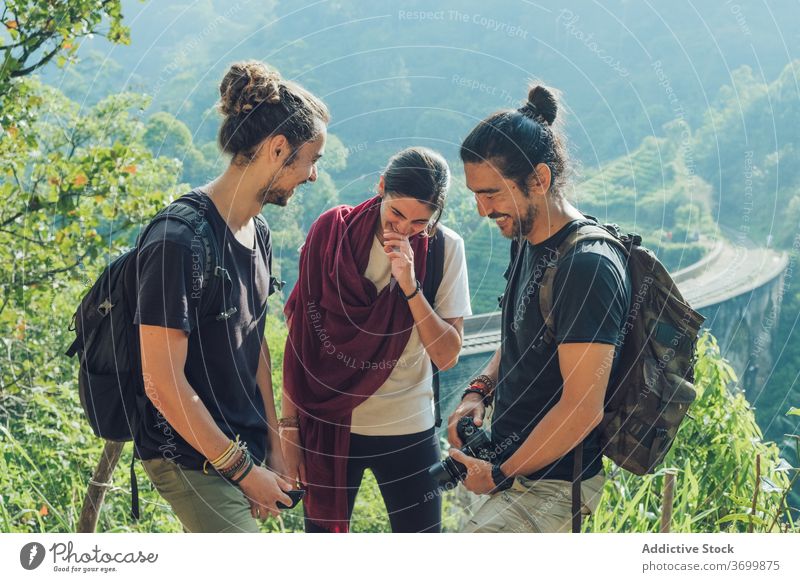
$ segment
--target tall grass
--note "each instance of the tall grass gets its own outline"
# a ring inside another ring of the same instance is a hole
[[[780,460],[776,444],[764,442],[751,407],[739,388],[731,366],[721,358],[715,338],[705,333],[698,343],[697,384],[698,398],[662,468],[657,474],[640,478],[605,463],[609,477],[599,507],[585,525],[588,532],[658,532],[665,471],[676,471],[672,532],[783,531],[798,530],[785,503],[785,492],[797,471]],[[104,444],[93,436],[80,409],[70,361],[62,362],[66,380],[33,388],[2,399],[0,430],[0,532],[74,532],[88,483]],[[99,518],[98,532],[180,532],[180,524],[151,485],[139,465],[137,469],[143,516],[137,523],[130,518],[129,464],[132,450],[128,445],[115,472]],[[353,514],[352,531],[389,531],[389,520],[373,476],[367,472]],[[467,508],[474,500],[460,488],[444,496],[445,530],[456,531],[468,514]],[[302,531],[302,510],[297,508],[263,525],[264,531]],[[274,362],[281,362],[285,332],[277,317],[269,317],[268,338]],[[279,365],[273,375],[275,386],[282,385]],[[756,480],[756,459],[762,469]]]

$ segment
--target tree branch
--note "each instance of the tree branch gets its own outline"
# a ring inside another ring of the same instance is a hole
[[[20,69],[12,72],[10,76],[13,78],[18,77],[24,76],[29,74],[41,67],[45,65],[58,53],[61,47],[58,45],[49,53],[44,56],[39,62],[32,65],[24,69]],[[27,58],[28,54],[24,57]]]
[[[75,268],[89,255],[91,248],[88,248],[80,257],[76,262],[71,265],[43,272],[37,278],[26,281],[26,285],[30,285],[42,282],[56,274],[69,271]]]
[[[15,238],[38,245],[44,247],[48,246],[49,242],[41,240],[34,239],[6,229],[0,226],[0,232],[5,233]]]
[[[4,227],[7,226],[12,223],[17,219],[27,213],[27,209],[19,212],[8,219],[1,223],[0,222],[0,227]]]

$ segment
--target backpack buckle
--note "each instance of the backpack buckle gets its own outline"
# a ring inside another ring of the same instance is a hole
[[[231,280],[228,271],[224,268],[218,265],[216,267],[215,265],[214,276],[216,276],[221,277],[226,280]]]
[[[278,278],[274,277],[270,277],[270,282],[273,289],[279,292],[282,291],[286,284],[286,281],[280,280]]]
[[[114,306],[115,305],[110,302],[110,298],[107,298],[97,307],[97,311],[104,317],[108,315]]]
[[[232,307],[227,310],[222,312],[215,317],[217,321],[227,320],[236,313],[239,311],[236,307]]]

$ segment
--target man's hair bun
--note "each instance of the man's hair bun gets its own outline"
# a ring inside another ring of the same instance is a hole
[[[549,126],[553,124],[556,118],[558,107],[556,98],[552,92],[544,86],[536,85],[529,90],[527,103],[522,107],[518,111],[527,117],[543,122]]]
[[[220,96],[219,109],[222,114],[228,116],[236,116],[248,113],[262,103],[276,104],[280,102],[280,96],[281,78],[278,72],[270,69],[263,63],[258,61],[244,61],[232,64],[220,84]]]

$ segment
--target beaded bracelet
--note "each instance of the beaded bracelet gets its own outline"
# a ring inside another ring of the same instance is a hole
[[[496,381],[489,376],[484,374],[482,374],[474,378],[469,382],[470,386],[480,383],[485,386],[487,395],[491,395],[494,391],[496,386]]]
[[[218,473],[229,481],[243,469],[250,459],[249,451],[243,449],[242,453],[235,463],[229,467],[224,469],[217,469]]]
[[[400,288],[400,293],[404,298],[407,301],[409,301],[415,297],[420,293],[421,287],[419,280],[415,280],[416,285],[415,290],[409,295],[405,295],[405,293]]]
[[[242,453],[237,459],[225,466],[216,468],[217,472],[224,476],[235,475],[237,471],[241,469],[246,460],[246,456],[248,452],[246,443],[239,443],[237,450]]]
[[[482,390],[484,397],[484,404],[487,406],[491,405],[496,385],[496,381],[488,375],[482,374],[470,380],[469,388]],[[480,387],[482,383],[483,388]]]

